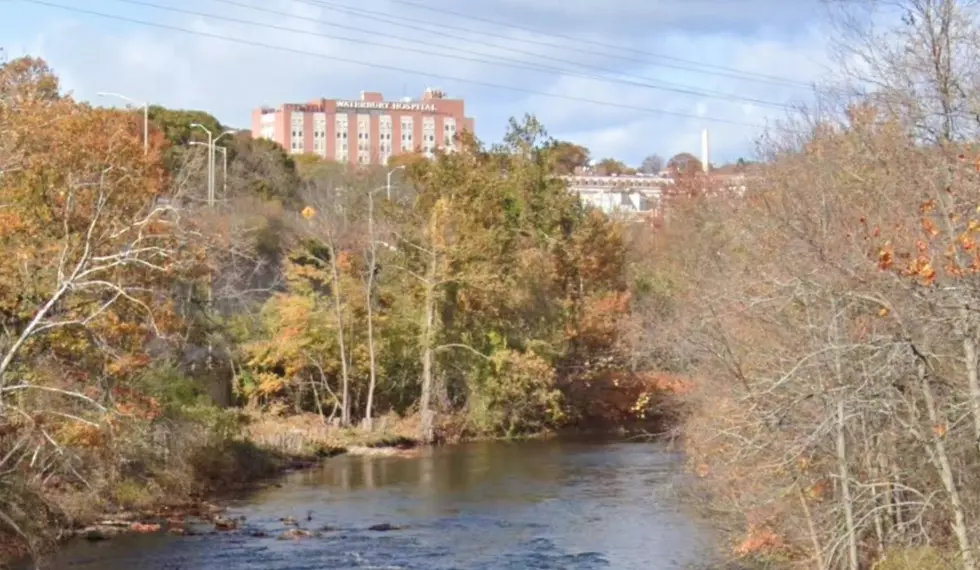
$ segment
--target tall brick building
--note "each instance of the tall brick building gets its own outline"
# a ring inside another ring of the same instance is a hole
[[[252,136],[275,140],[291,153],[313,153],[328,159],[355,164],[386,164],[390,156],[419,151],[431,156],[437,148],[450,152],[458,146],[457,136],[463,131],[474,132],[473,119],[465,116],[463,99],[447,99],[442,91],[430,88],[425,91],[421,99],[406,98],[398,101],[386,101],[379,92],[362,92],[358,100],[322,99],[303,104],[284,104],[276,108],[263,107],[252,112]]]

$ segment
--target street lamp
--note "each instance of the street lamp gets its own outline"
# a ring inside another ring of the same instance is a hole
[[[207,148],[208,146],[208,179],[207,198],[209,206],[213,206],[214,200],[214,178],[213,174],[214,166],[213,136],[212,132],[200,123],[193,123],[189,126],[192,128],[199,128],[207,133],[208,139]]]
[[[143,116],[144,122],[143,126],[144,134],[144,154],[148,154],[149,143],[148,138],[148,102],[142,102],[143,112]],[[100,92],[96,94],[105,97],[117,97],[135,104],[141,104],[136,101],[124,95],[116,93],[106,92]]]
[[[214,144],[215,144],[223,137],[227,135],[232,135],[236,134],[236,131],[232,130],[227,130],[218,135],[214,140]]]
[[[190,141],[188,144],[191,146],[197,146],[204,147],[210,154],[211,150],[209,146],[208,143],[201,142],[197,141]],[[208,173],[209,177],[211,176],[210,167],[210,160],[209,163],[209,168]],[[220,148],[219,146],[215,149]],[[210,185],[210,178],[209,183]]]
[[[223,173],[223,194],[226,193],[227,187],[227,147],[216,147],[217,142],[223,137],[227,135],[233,135],[237,132],[233,130],[226,130],[217,136],[212,143],[212,153],[218,149],[222,150],[224,156]],[[214,164],[212,161],[212,179],[214,179]]]
[[[198,123],[193,123],[190,127],[198,127],[208,133],[209,141],[207,145],[193,141],[188,144],[195,145],[207,146],[209,151],[208,168],[208,202],[210,206],[214,206],[215,194],[215,184],[216,178],[215,173],[214,152],[221,150],[224,158],[223,167],[223,193],[227,188],[227,148],[214,146],[223,137],[230,134],[235,134],[237,131],[230,130],[224,131],[216,137],[212,137],[212,132],[202,125]]]
[[[391,196],[391,177],[395,171],[405,169],[405,165],[401,165],[392,169],[387,173],[386,196],[390,202]]]
[[[223,158],[223,196],[227,196],[227,178],[228,158],[227,147],[217,146],[214,150],[222,152]]]

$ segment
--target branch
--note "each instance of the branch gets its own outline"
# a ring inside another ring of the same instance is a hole
[[[470,352],[488,361],[492,360],[492,358],[480,352],[474,348],[468,345],[457,343],[452,343],[448,344],[444,344],[434,348],[433,350],[436,352],[455,348],[458,349],[462,349]]]
[[[0,387],[0,394],[8,393],[17,391],[28,390],[38,390],[48,392],[56,393],[79,399],[85,401],[104,412],[109,412],[106,408],[93,399],[80,393],[72,391],[51,387],[28,384],[20,384],[13,386],[4,386]]]

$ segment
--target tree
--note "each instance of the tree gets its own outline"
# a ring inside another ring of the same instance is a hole
[[[328,271],[326,284],[332,297],[341,372],[341,424],[348,427],[351,423],[351,368],[346,327],[345,308],[347,304],[347,298],[341,278],[341,264],[347,265],[349,257],[345,241],[345,233],[348,229],[348,219],[343,201],[344,188],[333,185],[333,181],[322,181],[311,189],[307,200],[308,204],[301,214],[308,222],[310,236],[325,254]]]
[[[173,173],[185,171],[188,160],[187,153],[194,149],[188,145],[192,141],[207,143],[207,137],[202,131],[191,126],[193,123],[201,124],[216,136],[226,130],[215,117],[204,111],[197,111],[170,109],[156,105],[151,105],[148,110],[148,116],[151,128],[159,133],[169,144],[163,154],[166,167]]]
[[[160,131],[173,148],[186,147],[189,142],[194,140],[201,141],[203,133],[190,125],[197,123],[202,125],[211,131],[216,136],[227,129],[212,115],[204,111],[194,110],[170,109],[157,105],[151,105],[148,110],[151,123]]]
[[[149,368],[154,359],[171,355],[182,320],[171,299],[176,285],[200,276],[205,243],[186,212],[179,210],[180,192],[172,193],[171,180],[160,162],[162,139],[153,136],[148,154],[144,152],[142,122],[131,114],[89,107],[57,93],[57,81],[40,60],[16,60],[1,66],[0,134],[3,171],[0,175],[0,245],[7,254],[0,263],[0,421],[3,473],[0,536],[9,537],[10,530],[31,543],[48,532],[47,520],[63,521],[51,497],[49,482],[61,478],[63,488],[86,487],[85,495],[103,491],[92,475],[103,456],[118,466],[122,459],[104,442],[120,434],[116,428],[123,422],[153,421],[161,412],[156,402],[131,389],[135,379]],[[98,444],[99,454],[84,453]]]
[[[158,167],[159,142],[145,158],[134,119],[115,111],[88,108],[66,98],[52,100],[47,89],[37,89],[33,81],[48,85],[48,77],[43,72],[14,90],[16,105],[0,109],[0,131],[24,154],[4,175],[1,242],[10,256],[0,268],[7,292],[0,302],[5,332],[0,370],[0,395],[33,388],[29,363],[42,350],[58,360],[74,352],[76,366],[86,363],[84,355],[111,363],[109,369],[120,375],[141,361],[132,335],[148,334],[163,337],[168,331],[167,303],[161,298],[169,279],[188,268],[195,252],[172,207],[160,203],[167,193],[166,174]],[[118,342],[125,342],[124,357],[102,350]],[[120,335],[114,324],[135,326],[128,335]],[[0,72],[23,69],[14,61]],[[51,127],[38,130],[39,123]],[[60,361],[71,369],[70,361]]]
[[[566,141],[553,141],[550,146],[550,152],[555,164],[555,173],[559,175],[570,175],[575,174],[578,169],[588,166],[590,160],[590,151],[585,147]]]
[[[629,174],[636,173],[622,162],[612,158],[606,158],[599,161],[595,166],[596,172],[604,176]]]
[[[684,152],[676,155],[667,162],[666,168],[671,171],[677,173],[682,173],[691,174],[702,170],[703,166],[700,160],[692,154]]]
[[[261,138],[256,139],[246,133],[234,136],[229,142],[229,193],[233,196],[250,196],[268,200],[276,200],[289,207],[299,206],[301,179],[295,161],[278,143]]]
[[[663,158],[656,154],[645,157],[640,167],[639,171],[645,174],[652,175],[657,174],[664,169],[665,163]]]

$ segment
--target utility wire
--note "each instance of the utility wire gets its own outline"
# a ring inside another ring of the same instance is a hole
[[[695,114],[664,110],[558,94],[473,79],[469,79],[417,70],[403,68],[392,65],[363,61],[255,41],[195,30],[113,14],[58,4],[42,0],[21,0],[28,3],[125,22],[250,46],[345,63],[428,77],[441,80],[465,83],[531,95],[603,106],[647,113],[762,129],[766,126],[739,121],[695,115]]]
[[[369,45],[449,59],[467,61],[491,65],[578,77],[603,82],[617,83],[637,87],[729,101],[739,101],[788,111],[794,107],[789,105],[761,99],[714,91],[695,89],[683,85],[667,83],[663,85],[577,72],[563,68],[505,58],[497,58],[491,54],[414,39],[410,37],[387,35],[391,39],[444,49],[453,49],[457,52],[475,54],[484,58],[477,58],[451,54],[434,53],[430,50],[379,42],[356,37],[347,37],[253,21],[227,16],[168,6],[142,0],[115,0],[122,3],[152,8],[160,10],[269,29],[330,39],[364,45]],[[372,35],[377,34],[376,30],[361,28],[295,15],[280,11],[257,7],[232,0],[212,0],[273,15],[281,16]]]
[[[658,54],[581,38],[553,33],[534,28],[448,10],[443,10],[406,0],[388,0],[394,3],[406,5],[419,9],[481,22],[500,27],[514,29],[577,44],[587,44],[608,49],[618,50],[639,55],[628,56],[606,53],[598,53],[593,49],[578,47],[565,43],[557,44],[531,38],[507,37],[508,42],[520,42],[585,54],[592,56],[599,55],[643,64],[649,66],[671,68],[690,72],[807,89],[813,89],[812,85],[806,82],[778,76],[746,71],[724,66],[710,64],[663,54]],[[392,18],[388,13],[352,7],[324,0],[291,0],[296,3],[329,8],[354,14],[358,13],[371,19]],[[457,26],[441,25],[439,27],[499,38],[500,32],[490,32]],[[391,24],[406,26],[400,22],[413,22],[432,26],[431,22],[422,19],[399,16]],[[678,62],[676,64],[663,63],[666,61]],[[728,2],[734,0],[722,0]]]

